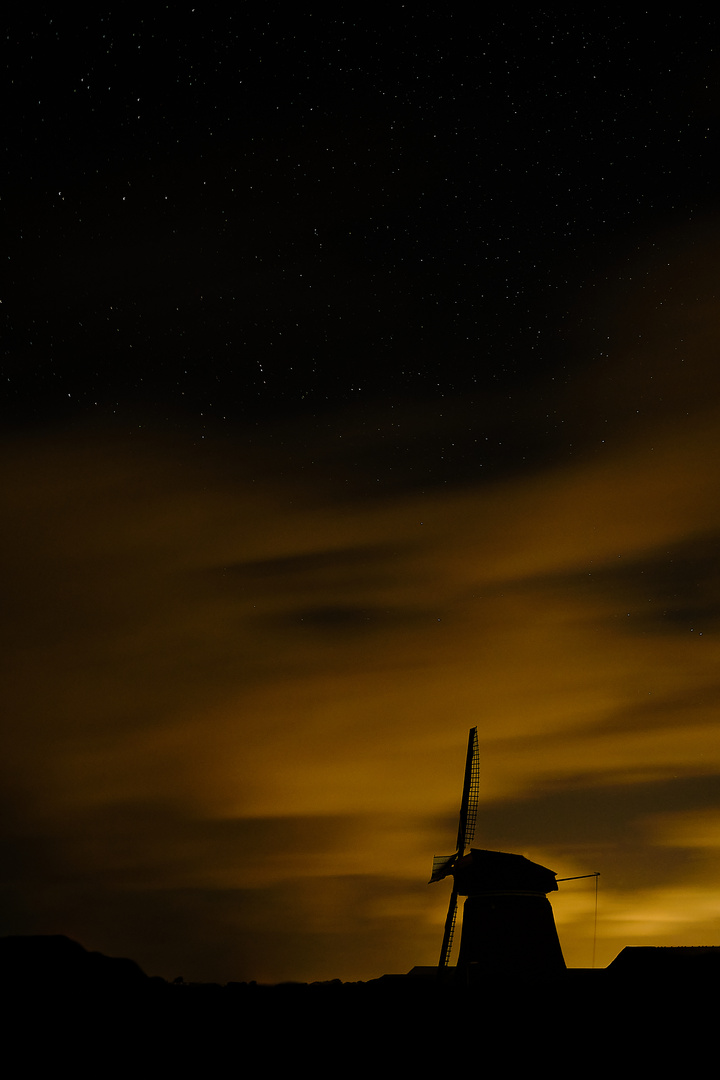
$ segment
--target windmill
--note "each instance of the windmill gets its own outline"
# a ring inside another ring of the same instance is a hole
[[[439,968],[448,966],[457,915],[458,896],[466,896],[458,968],[473,965],[484,975],[546,974],[566,969],[547,893],[558,890],[554,872],[519,855],[473,848],[466,855],[466,849],[474,837],[479,797],[479,761],[477,728],[471,728],[469,735],[456,850],[453,855],[434,857],[430,883],[437,882],[452,874],[453,886],[444,930]]]

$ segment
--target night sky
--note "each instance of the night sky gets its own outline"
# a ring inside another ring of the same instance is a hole
[[[624,945],[720,945],[720,64],[717,20],[692,12],[496,11],[464,16],[447,5],[347,5],[335,16],[313,6],[243,3],[231,14],[180,5],[13,14],[3,20],[1,375],[3,752],[0,756],[0,934],[62,933],[106,954],[131,956],[150,974],[204,980],[366,979],[438,961],[450,883],[428,885],[433,855],[453,852],[468,728],[478,725],[482,784],[476,846],[519,852],[566,877],[601,872],[594,947],[595,880],[567,882],[551,900],[568,964],[606,966]]]

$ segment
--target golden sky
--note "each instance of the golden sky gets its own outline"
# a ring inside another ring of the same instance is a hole
[[[540,408],[529,393],[517,402],[447,400],[446,406],[383,403],[305,423],[300,419],[200,441],[147,416],[135,427],[46,429],[8,436],[3,446],[3,660],[8,691],[3,769],[4,933],[67,933],[91,949],[134,957],[148,973],[207,980],[364,979],[437,961],[450,883],[427,886],[433,856],[453,850],[468,727],[478,725],[482,772],[476,846],[519,852],[566,877],[600,871],[596,963],[604,967],[625,944],[717,945],[720,928],[720,683],[717,305],[712,230],[707,224],[690,239],[664,238],[608,268],[571,333],[582,359]],[[592,963],[595,887],[593,879],[562,884],[552,900],[566,961],[574,967]],[[562,451],[482,476],[487,442],[547,424]],[[434,485],[414,477],[413,462],[444,453],[463,466]]]

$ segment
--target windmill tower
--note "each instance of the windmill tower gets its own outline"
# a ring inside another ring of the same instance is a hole
[[[554,872],[519,855],[472,848],[466,855],[466,849],[474,837],[479,795],[479,762],[477,728],[472,728],[469,735],[456,850],[453,855],[434,857],[431,884],[452,874],[453,886],[445,926],[439,964],[441,968],[448,965],[454,933],[459,896],[467,896],[464,907],[458,968],[475,965],[480,976],[551,974],[566,969],[547,893],[558,890]]]

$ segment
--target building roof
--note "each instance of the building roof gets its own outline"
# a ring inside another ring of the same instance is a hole
[[[688,976],[704,972],[720,973],[720,947],[711,946],[679,947],[628,946],[624,948],[608,966],[607,970],[623,974],[652,975],[657,974],[678,975],[687,974]]]
[[[521,855],[473,848],[469,853],[455,863],[452,871],[459,895],[474,895],[479,893],[506,892],[540,893],[546,894],[557,889],[555,872],[531,861]]]

